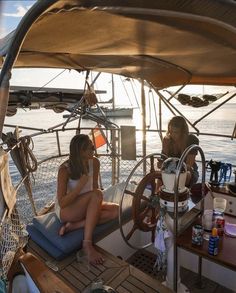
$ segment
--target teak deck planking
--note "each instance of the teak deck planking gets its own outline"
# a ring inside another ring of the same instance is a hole
[[[119,293],[126,293],[130,292],[141,293],[145,292],[148,293],[170,293],[172,291],[164,286],[157,280],[151,277],[124,261],[114,256],[97,246],[100,253],[104,256],[105,260],[104,264],[96,266],[90,265],[88,266],[87,261],[85,257],[78,261],[75,253],[61,261],[56,261],[51,257],[35,243],[31,239],[27,245],[28,251],[32,253],[44,262],[49,262],[57,267],[58,271],[51,271],[55,274],[75,292],[81,292],[88,291],[93,281],[100,279],[102,279],[104,284],[113,288]]]

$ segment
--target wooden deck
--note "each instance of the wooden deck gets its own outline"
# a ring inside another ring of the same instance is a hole
[[[102,280],[103,284],[111,287],[120,293],[126,293],[130,292],[141,293],[145,292],[148,293],[170,293],[172,291],[165,287],[157,280],[148,275],[126,262],[118,258],[113,256],[109,253],[98,247],[98,250],[103,254],[105,261],[103,265],[94,266],[88,264],[86,257],[82,256],[78,257],[74,254],[61,261],[56,261],[30,239],[28,246],[28,251],[35,255],[50,267],[51,267],[55,274],[75,292],[88,292],[93,282],[98,280]]]
[[[226,288],[215,282],[204,277],[202,277],[202,284],[199,283],[199,278],[198,274],[186,269],[181,266],[180,271],[181,282],[188,288],[191,293],[236,293],[236,292]],[[137,267],[144,272],[145,272],[159,280],[162,283],[165,279],[165,272],[158,272],[153,269],[156,259],[155,255],[145,250],[139,250],[126,261]]]

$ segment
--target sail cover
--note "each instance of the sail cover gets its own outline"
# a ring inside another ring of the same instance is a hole
[[[180,93],[176,94],[173,92],[167,89],[163,90],[168,93],[170,96],[170,98],[174,97],[175,99],[183,105],[190,106],[197,108],[199,107],[203,107],[207,106],[223,97],[230,93],[229,92],[229,91],[224,92],[215,94],[192,94]]]

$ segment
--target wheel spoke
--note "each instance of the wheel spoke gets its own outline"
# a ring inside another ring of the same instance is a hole
[[[136,235],[134,234],[139,231],[146,232],[150,232],[148,241],[149,243],[144,245],[144,247],[151,244],[155,239],[155,234],[157,222],[160,213],[159,211],[160,207],[159,202],[159,190],[161,185],[161,172],[160,168],[158,164],[160,158],[160,154],[152,154],[152,155],[145,157],[132,171],[127,182],[126,181],[125,189],[122,196],[124,197],[125,195],[130,196],[131,201],[130,202],[132,210],[132,223],[130,227],[124,232],[121,225],[122,236],[127,244],[128,244],[132,247],[136,247],[133,243],[131,246],[131,241]],[[140,168],[141,164],[145,162],[147,174],[143,176],[138,168]],[[134,182],[131,180],[132,176],[137,176],[138,180]],[[137,170],[137,174],[135,173]],[[139,245],[137,247],[140,248]]]
[[[153,244],[155,240],[155,228],[153,228],[151,232],[151,240]]]
[[[135,196],[135,192],[133,192],[127,189],[125,189],[124,193],[127,194],[134,196]]]
[[[126,235],[126,239],[129,240],[135,231],[136,229],[137,231],[137,227],[138,228],[136,224],[134,224],[130,232]]]
[[[143,195],[139,197],[141,198],[140,199],[144,200],[145,201],[150,202],[150,198],[147,197]]]
[[[144,218],[146,217],[150,210],[150,207],[146,206],[148,207],[144,207],[146,208],[139,214],[140,219],[143,221]]]
[[[157,222],[158,214],[159,214],[157,210],[155,209],[157,208],[152,208],[152,209],[151,223],[153,224]]]
[[[155,171],[154,164],[154,156],[151,156],[150,159],[150,166],[151,164],[150,172],[154,172]]]
[[[151,185],[152,187],[152,194],[150,195],[154,196],[156,193],[156,188],[157,186],[156,181],[153,181]]]

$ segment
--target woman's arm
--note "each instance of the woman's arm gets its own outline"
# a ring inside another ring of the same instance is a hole
[[[189,154],[186,159],[186,163],[188,168],[194,167],[193,166],[196,160],[195,157],[196,159],[196,155],[194,154]]]
[[[199,152],[195,149],[193,149],[188,155],[186,159],[186,163],[189,169],[191,169],[196,161],[196,157],[198,153]],[[199,145],[199,140],[195,135],[191,134],[188,137],[188,142],[187,146],[194,145],[192,144]]]
[[[158,160],[157,167],[160,169],[162,166],[163,161],[168,157],[169,153],[169,139],[165,136],[162,141],[162,147],[161,154],[161,158]]]
[[[82,176],[78,182],[77,186],[71,191],[67,193],[67,189],[68,179],[69,179],[67,167],[63,166],[61,167],[60,167],[58,172],[57,189],[57,196],[59,205],[62,209],[73,203],[80,193],[80,192],[88,180],[88,176],[86,175],[82,175]]]
[[[168,157],[169,157],[170,148],[169,144],[170,146],[170,140],[169,138],[165,136],[162,141],[162,151],[161,153]]]
[[[98,182],[99,178],[100,166],[100,160],[99,162],[98,158],[94,157],[93,160],[93,187],[94,189],[98,189],[99,188],[99,184]]]

